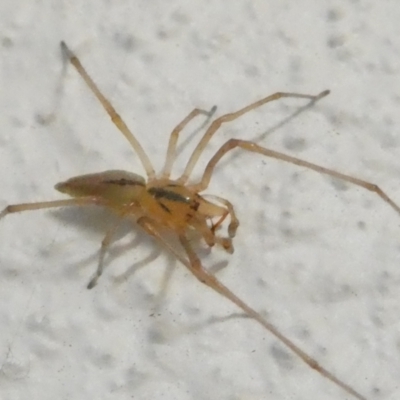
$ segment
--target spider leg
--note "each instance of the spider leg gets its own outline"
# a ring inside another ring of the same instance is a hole
[[[209,247],[213,247],[216,244],[222,247],[226,251],[230,254],[234,253],[234,249],[231,237],[224,237],[216,236],[214,231],[215,231],[214,227],[209,227],[205,219],[198,219],[200,220],[195,220],[191,222],[193,227],[199,232]],[[225,213],[221,218],[224,218]]]
[[[201,196],[208,198],[211,198],[225,205],[227,209],[227,214],[225,214],[213,225],[212,229],[215,233],[216,230],[226,217],[228,213],[230,216],[230,222],[228,226],[228,234],[230,238],[231,238],[235,237],[237,229],[239,225],[239,221],[235,213],[234,208],[232,203],[225,199],[221,197],[215,195],[211,195],[205,194]]]
[[[96,285],[99,278],[102,275],[104,267],[104,258],[107,251],[117,230],[123,222],[123,220],[119,219],[106,233],[102,241],[99,256],[98,267],[93,277],[90,281],[87,286],[88,289],[92,289]]]
[[[148,217],[144,216],[137,220],[137,224],[149,235],[154,237],[170,252],[183,264],[187,266],[189,264],[186,258],[181,255],[171,244],[166,241],[160,233],[157,222]]]
[[[140,143],[129,129],[121,117],[116,111],[110,102],[101,92],[98,87],[90,77],[77,57],[67,46],[65,42],[61,41],[61,47],[64,57],[70,61],[95,96],[99,101],[110,117],[112,121],[129,142],[134,150],[137,154],[147,174],[149,181],[155,177],[155,172],[150,160]]]
[[[324,174],[343,181],[356,185],[376,194],[392,208],[398,213],[400,214],[400,207],[383,191],[376,185],[366,181],[329,169],[270,149],[268,149],[249,141],[234,139],[230,139],[216,152],[207,165],[201,180],[198,184],[191,186],[191,189],[197,191],[203,191],[208,185],[215,167],[219,160],[228,152],[238,147],[244,150],[260,154],[306,168],[313,170],[319,173]]]
[[[302,360],[311,368],[317,371],[323,376],[341,388],[346,392],[361,400],[366,400],[366,398],[357,392],[347,384],[341,380],[324,368],[314,359],[302,350],[284,335],[272,324],[262,317],[260,313],[251,308],[225,286],[213,275],[204,269],[198,257],[190,245],[188,239],[184,236],[180,234],[179,239],[189,258],[184,264],[193,274],[197,279],[233,303],[246,313],[250,317],[259,323]]]
[[[236,305],[249,317],[255,320],[260,324],[300,358],[310,367],[341,388],[348,393],[360,400],[367,400],[367,399],[331,373],[318,364],[313,358],[303,351],[287,338],[273,325],[266,320],[257,312],[245,303],[207,271],[203,267],[198,257],[190,245],[189,240],[183,235],[179,235],[179,240],[188,257],[188,259],[183,256],[180,252],[163,238],[158,229],[158,223],[147,217],[140,217],[137,222],[147,233],[155,238],[169,251],[200,281]]]
[[[47,209],[68,206],[77,206],[88,205],[99,204],[98,200],[93,198],[75,198],[73,199],[69,199],[59,200],[40,202],[28,203],[24,203],[9,205],[3,209],[3,210],[0,214],[0,219],[5,217],[8,214],[34,210]]]
[[[176,156],[176,148],[178,139],[181,132],[189,122],[197,116],[201,114],[207,116],[207,118],[203,125],[206,125],[212,116],[215,112],[217,106],[213,106],[210,111],[208,111],[201,109],[196,108],[184,119],[174,128],[170,136],[166,157],[165,164],[162,171],[162,178],[167,179],[170,177],[171,170]]]
[[[312,95],[282,92],[278,92],[266,97],[251,104],[235,112],[223,115],[215,120],[213,122],[207,130],[193,152],[182,175],[178,180],[179,184],[184,184],[188,179],[192,172],[201,154],[217,130],[226,122],[230,122],[255,109],[269,102],[278,100],[282,98],[302,98],[310,100],[310,105],[318,101],[329,94],[330,90],[326,90],[317,95]]]
[[[222,224],[226,218],[229,214],[228,210],[224,211],[226,212],[214,223],[211,219],[211,227],[210,229],[214,235],[217,230]]]

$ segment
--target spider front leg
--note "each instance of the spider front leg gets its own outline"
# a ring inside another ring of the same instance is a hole
[[[251,318],[255,320],[273,335],[294,353],[311,368],[318,372],[327,379],[351,395],[360,400],[368,400],[343,381],[321,366],[316,360],[306,353],[278,330],[274,325],[269,322],[259,313],[249,306],[224,285],[213,275],[204,269],[199,258],[192,248],[189,241],[184,235],[180,235],[179,239],[188,257],[189,261],[183,263],[193,274],[199,281],[232,302],[242,310]]]

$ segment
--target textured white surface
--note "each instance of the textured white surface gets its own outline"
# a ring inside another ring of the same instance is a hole
[[[109,169],[141,170],[136,158],[71,66],[63,77],[59,41],[66,41],[132,128],[158,167],[162,162],[170,130],[193,108],[219,105],[218,115],[237,109],[276,90],[313,93],[329,88],[333,93],[314,108],[272,134],[260,135],[297,109],[303,102],[285,101],[265,107],[220,131],[202,163],[228,137],[255,139],[267,146],[377,183],[400,202],[399,174],[400,4],[395,1],[231,1],[81,1],[2,1],[0,7],[0,185],[0,205],[59,198],[52,185],[74,175]],[[85,210],[63,210],[9,215],[0,226],[0,399],[141,399],[207,400],[304,399],[335,400],[351,398],[284,351],[279,343],[252,321],[241,318],[211,324],[210,318],[235,314],[237,309],[198,283],[147,238],[135,232],[112,249],[107,270],[93,291],[84,289],[96,266],[98,246],[111,217],[104,213]],[[251,305],[267,315],[283,332],[369,399],[393,400],[400,398],[399,378],[400,374],[400,217],[372,194],[278,162],[237,152],[220,164],[209,191],[226,197],[234,203],[241,222],[233,257],[216,251],[202,259],[208,267],[227,259],[229,264],[217,276]],[[177,265],[167,294],[158,295],[165,268]],[[191,140],[176,165],[181,167],[193,144]],[[197,121],[186,131],[188,136],[201,121]]]

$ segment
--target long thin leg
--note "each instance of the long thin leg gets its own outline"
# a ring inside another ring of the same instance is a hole
[[[123,222],[121,219],[111,227],[106,233],[101,243],[99,258],[98,267],[93,277],[90,281],[87,286],[88,289],[92,289],[96,285],[99,278],[102,275],[104,266],[104,258],[107,251],[117,230]]]
[[[300,98],[309,99],[313,104],[329,94],[330,90],[326,90],[317,95],[311,95],[292,93],[278,92],[258,101],[255,102],[235,112],[224,115],[216,119],[210,126],[194,150],[190,158],[182,176],[178,180],[179,184],[184,184],[188,179],[192,172],[200,156],[214,134],[220,127],[223,123],[230,122],[255,109],[269,102],[284,98]]]
[[[52,201],[29,203],[25,203],[10,205],[4,208],[0,215],[0,219],[4,217],[9,214],[14,213],[26,211],[54,208],[68,206],[77,206],[99,204],[97,200],[92,198],[73,198],[75,199],[56,200]]]
[[[303,167],[313,170],[319,173],[327,175],[340,180],[348,182],[361,187],[376,194],[386,202],[392,208],[398,213],[400,214],[400,207],[383,191],[376,185],[366,181],[317,165],[288,155],[265,148],[258,145],[253,142],[235,139],[230,139],[216,152],[207,165],[201,180],[200,183],[190,186],[191,190],[196,191],[201,191],[208,187],[212,175],[215,167],[219,160],[228,152],[238,147],[244,150],[257,153]]]
[[[99,101],[110,117],[112,121],[129,142],[139,157],[142,164],[147,174],[149,180],[155,178],[155,172],[150,160],[143,148],[117,112],[105,96],[101,93],[99,89],[92,79],[88,74],[75,54],[66,45],[62,40],[61,44],[61,48],[64,55],[76,69],[90,89]]]
[[[201,109],[196,108],[181,122],[175,127],[170,136],[166,157],[165,164],[162,171],[162,178],[167,179],[170,177],[171,170],[176,156],[176,148],[178,139],[181,132],[189,122],[197,116],[201,114],[208,116],[204,124],[206,124],[215,112],[217,106],[213,106],[210,111],[208,111]]]
[[[319,363],[298,347],[291,341],[279,332],[277,328],[266,320],[257,312],[241,300],[211,274],[204,270],[199,259],[191,247],[188,239],[184,236],[179,236],[179,239],[189,259],[187,259],[174,247],[165,240],[158,230],[156,222],[147,217],[142,217],[137,222],[148,234],[154,237],[184,265],[192,272],[197,279],[239,307],[249,317],[255,320],[260,324],[299,357],[310,367],[318,372],[326,378],[359,400],[367,400],[367,399],[341,380],[318,364]]]
[[[347,384],[317,363],[318,362],[302,350],[284,335],[273,325],[266,320],[257,312],[246,304],[218,280],[215,276],[211,274],[203,268],[198,257],[191,247],[188,239],[184,236],[180,236],[179,239],[187,254],[190,262],[183,263],[195,276],[198,280],[208,286],[215,291],[232,302],[245,312],[248,316],[255,320],[266,329],[307,364],[311,368],[317,371],[323,376],[341,388],[348,393],[360,400],[366,400],[366,398],[357,392]]]
[[[164,239],[157,228],[157,223],[149,218],[147,217],[142,217],[137,220],[137,224],[149,235],[154,237],[170,252],[177,258],[180,262],[188,267],[189,264],[186,258],[181,255],[173,246]]]

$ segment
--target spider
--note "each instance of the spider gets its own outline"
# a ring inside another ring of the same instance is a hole
[[[208,187],[215,168],[224,155],[236,148],[270,157],[324,174],[358,186],[375,193],[400,214],[400,207],[376,185],[336,171],[266,148],[248,140],[230,139],[217,150],[208,163],[200,180],[196,183],[188,183],[189,178],[201,154],[221,125],[235,120],[247,113],[267,103],[284,98],[308,99],[311,105],[329,94],[329,89],[315,95],[278,92],[255,102],[237,111],[220,116],[212,122],[195,148],[181,176],[177,179],[170,179],[172,166],[175,160],[177,143],[181,132],[188,123],[199,115],[205,115],[210,119],[215,112],[216,106],[209,111],[196,108],[174,128],[170,136],[165,163],[161,173],[157,175],[148,156],[141,145],[111,104],[105,97],[88,74],[75,54],[69,49],[65,43],[61,41],[61,47],[64,58],[72,64],[104,108],[115,125],[128,141],[139,158],[147,175],[147,179],[134,173],[118,170],[113,170],[74,177],[55,185],[55,189],[70,196],[68,199],[9,205],[0,214],[0,219],[11,213],[68,206],[96,205],[108,208],[115,212],[119,217],[118,221],[109,229],[102,240],[97,270],[87,286],[90,289],[94,287],[102,273],[104,258],[118,227],[125,218],[133,219],[145,232],[156,239],[173,254],[199,281],[229,300],[242,310],[246,315],[259,323],[310,367],[349,394],[360,400],[367,399],[341,379],[326,369],[284,335],[258,312],[238,297],[203,266],[191,243],[188,235],[193,231],[197,232],[209,247],[220,246],[229,253],[233,252],[232,241],[236,233],[239,223],[232,204],[227,200],[218,196],[200,194]],[[177,238],[182,249],[178,249],[166,239],[165,232]],[[227,236],[219,236],[218,230],[228,217]]]

